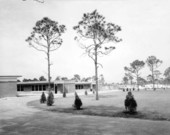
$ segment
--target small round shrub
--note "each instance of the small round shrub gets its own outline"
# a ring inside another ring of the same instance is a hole
[[[50,91],[47,98],[47,106],[52,106],[54,103],[54,96],[52,92]]]
[[[46,101],[47,100],[44,92],[43,91],[40,99],[40,103],[45,103]]]
[[[88,95],[88,93],[89,92],[85,91],[85,95]]]
[[[63,92],[63,97],[66,97],[66,92]]]
[[[137,103],[135,99],[133,98],[129,99],[125,99],[125,108],[128,112],[132,113],[136,112],[137,108]]]

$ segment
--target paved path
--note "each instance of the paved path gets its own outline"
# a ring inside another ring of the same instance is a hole
[[[154,121],[134,119],[115,118],[107,117],[90,116],[80,115],[76,115],[61,113],[56,113],[39,110],[35,108],[26,106],[26,103],[32,100],[38,99],[40,97],[33,96],[31,97],[10,98],[4,99],[0,99],[1,108],[0,109],[0,135],[153,135],[170,135],[170,122],[162,121]]]
[[[27,104],[27,102],[38,99],[40,97],[34,96],[30,97],[9,97],[0,99],[0,120],[12,119],[13,118],[17,117],[21,117],[29,115],[34,113],[38,111],[39,111],[39,110],[29,107],[25,104]]]

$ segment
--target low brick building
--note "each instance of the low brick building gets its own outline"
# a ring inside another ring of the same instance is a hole
[[[17,76],[11,75],[13,76],[8,75],[10,76],[0,76],[0,98],[5,97],[10,97],[18,95],[17,94],[17,78],[22,76]]]

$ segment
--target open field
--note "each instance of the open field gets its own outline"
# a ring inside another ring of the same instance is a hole
[[[45,104],[40,104],[39,101],[34,101],[27,104],[41,109],[56,112],[61,112],[77,114],[93,115],[102,116],[116,117],[135,118],[145,119],[156,120],[165,120],[170,121],[170,91],[169,89],[163,90],[164,89],[160,89],[156,91],[148,90],[134,91],[133,94],[137,102],[138,106],[137,111],[139,112],[135,115],[131,115],[124,113],[125,109],[124,108],[124,100],[127,93],[128,92],[116,91],[117,92],[111,91],[110,93],[106,93],[100,94],[100,98],[97,102],[95,99],[95,95],[89,94],[91,95],[84,96],[86,95],[82,95],[78,96],[82,99],[83,105],[83,109],[78,111],[73,109],[72,105],[74,102],[74,95],[73,97],[61,98],[56,98],[53,106],[49,107]]]

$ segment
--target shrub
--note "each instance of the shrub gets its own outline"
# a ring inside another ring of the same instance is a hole
[[[74,106],[77,110],[81,110],[80,109],[82,105],[82,102],[80,98],[76,99],[75,100]]]
[[[75,99],[73,107],[77,109],[78,110],[80,110],[81,106],[83,105],[81,100],[76,92],[75,93]]]
[[[54,96],[52,92],[50,91],[47,98],[47,104],[48,106],[52,106],[54,102]]]
[[[66,92],[63,92],[63,97],[66,97]]]
[[[129,110],[131,114],[132,113],[136,112],[137,106],[136,100],[135,99],[131,99],[130,102]]]
[[[43,91],[40,99],[40,103],[45,103],[46,101],[47,100],[44,92]]]
[[[132,113],[136,112],[137,108],[137,103],[135,99],[134,98],[134,97],[131,92],[128,92],[128,96],[127,94],[126,98],[124,102],[125,108],[128,112]]]
[[[88,93],[89,92],[85,91],[85,95],[88,95]]]
[[[82,103],[81,99],[76,99],[75,102],[75,107],[77,110],[81,110],[80,109],[82,105]]]
[[[136,112],[137,106],[136,100],[133,98],[131,99],[125,99],[125,106],[126,110],[130,112],[131,113]]]

